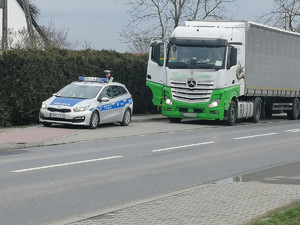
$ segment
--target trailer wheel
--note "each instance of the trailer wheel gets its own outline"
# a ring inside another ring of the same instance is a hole
[[[169,117],[168,118],[171,123],[180,123],[182,119],[183,118],[179,118]]]
[[[237,117],[237,110],[236,103],[235,101],[231,101],[228,111],[228,118],[226,122],[227,125],[229,126],[233,126],[235,124]]]
[[[300,105],[299,100],[298,98],[294,98],[293,101],[293,103],[292,110],[287,112],[287,117],[291,120],[295,120],[299,119],[300,109]]]
[[[252,122],[256,123],[260,120],[261,116],[261,102],[260,98],[255,98],[254,103],[254,111],[253,116],[251,120],[252,120]]]

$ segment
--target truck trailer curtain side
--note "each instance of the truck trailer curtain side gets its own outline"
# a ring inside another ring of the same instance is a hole
[[[250,27],[246,32],[246,41],[245,39],[246,46],[245,51],[246,55],[245,66],[246,70],[245,74],[246,84],[246,89],[245,94],[250,96],[254,95],[259,96],[300,96],[300,35],[294,33],[271,28],[250,23]]]

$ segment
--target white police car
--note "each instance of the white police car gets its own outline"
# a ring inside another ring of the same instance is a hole
[[[57,93],[50,98],[43,102],[40,110],[39,119],[44,126],[51,126],[51,124],[65,124],[90,126],[90,128],[95,129],[100,124],[118,122],[125,127],[130,123],[133,110],[133,101],[131,96],[125,85],[115,82],[108,83],[106,78],[88,77],[79,77],[77,81],[71,83],[63,88]]]

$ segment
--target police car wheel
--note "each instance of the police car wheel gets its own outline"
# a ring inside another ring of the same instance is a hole
[[[121,123],[122,126],[128,126],[131,120],[131,113],[129,109],[126,109],[125,113],[124,111],[123,119]]]
[[[51,127],[51,123],[45,122],[41,123],[43,124],[43,126],[47,127]]]
[[[95,111],[94,111],[91,116],[89,127],[92,129],[98,128],[97,127],[99,123],[99,116],[97,112]]]

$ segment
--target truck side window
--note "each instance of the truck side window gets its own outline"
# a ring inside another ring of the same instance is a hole
[[[159,65],[162,66],[164,63],[164,44],[162,43],[158,43],[160,44],[156,44],[152,45],[151,58],[151,60],[155,62]]]
[[[229,69],[233,66],[237,65],[237,48],[235,48],[231,46],[229,46],[228,49],[227,67],[227,69]]]

